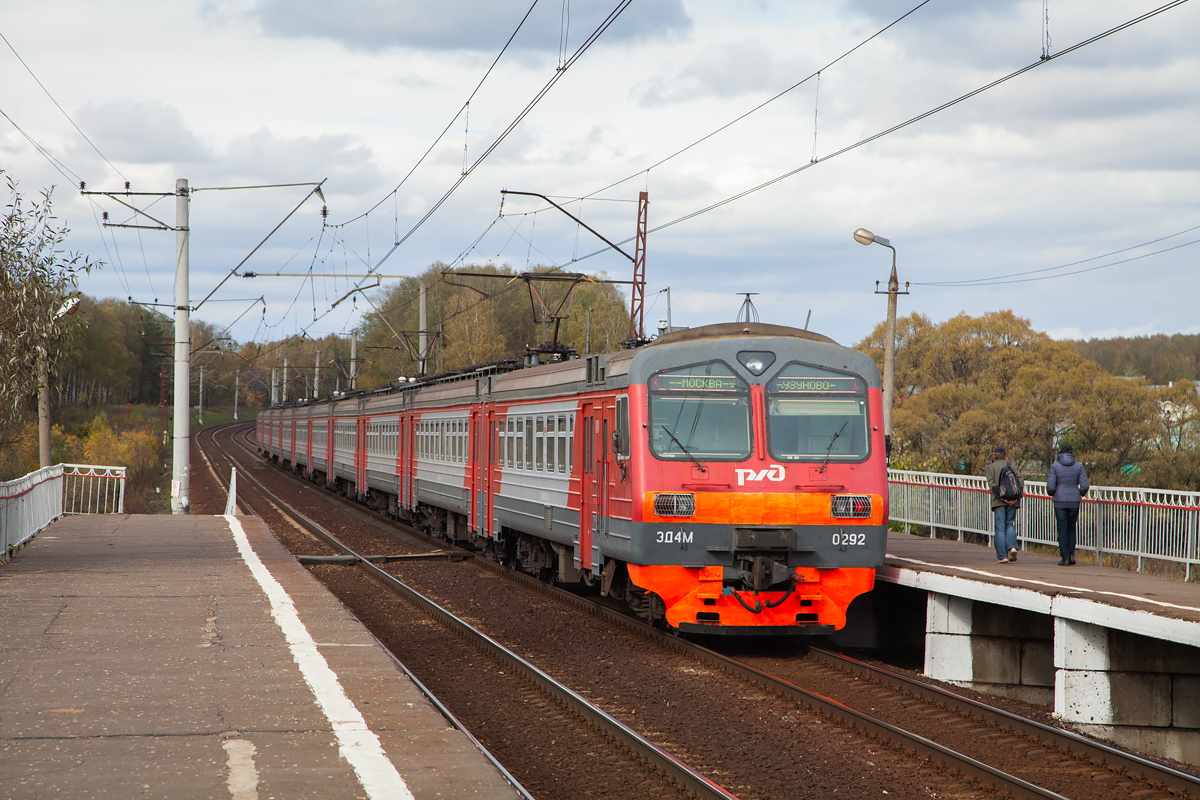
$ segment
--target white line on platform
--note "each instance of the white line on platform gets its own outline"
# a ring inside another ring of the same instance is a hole
[[[321,709],[330,723],[339,743],[340,753],[353,768],[368,796],[374,800],[414,800],[414,796],[385,753],[375,733],[370,730],[361,714],[346,694],[336,675],[328,665],[298,614],[290,597],[257,556],[236,516],[226,515],[225,519],[229,525],[240,554],[269,600],[273,617],[284,634],[294,659]]]
[[[223,747],[227,754],[229,774],[227,782],[230,792],[231,800],[258,800],[258,776],[256,767],[253,759],[256,749],[252,743],[244,739],[231,739],[223,742]]]

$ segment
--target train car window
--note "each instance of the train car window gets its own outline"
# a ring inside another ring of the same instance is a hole
[[[581,431],[583,452],[582,453],[582,473],[591,473],[592,451],[592,440],[591,431],[593,422],[593,418],[589,415],[584,417]]]
[[[545,468],[547,472],[555,472],[556,439],[556,426],[554,416],[546,417],[545,461]]]
[[[652,454],[663,460],[693,460],[738,461],[749,458],[752,448],[749,388],[725,363],[714,361],[655,374],[649,381],[649,437]]]
[[[507,425],[506,466],[510,468],[514,468],[514,442],[515,438],[514,421],[512,418],[508,418]]]
[[[572,414],[568,419],[569,429],[567,454],[568,468],[568,472],[573,472],[573,455],[574,429],[574,422],[575,418]]]
[[[796,461],[861,461],[870,454],[869,413],[865,381],[860,377],[799,363],[787,364],[766,386],[768,438],[770,452],[776,459]]]
[[[567,472],[567,445],[568,441],[567,436],[566,417],[558,416],[557,459],[557,466],[558,472],[563,473]]]
[[[533,448],[534,444],[533,421],[533,417],[525,417],[525,424],[526,433],[525,442],[525,469],[529,470],[533,470]]]
[[[544,445],[545,439],[544,430],[545,418],[538,416],[536,420],[535,462],[535,469],[538,471],[544,471]]]
[[[616,456],[620,459],[628,458],[630,454],[629,404],[627,396],[617,396],[616,401],[616,411],[614,449]]]
[[[519,469],[523,469],[524,436],[524,418],[518,418],[516,422],[515,453],[515,468]]]

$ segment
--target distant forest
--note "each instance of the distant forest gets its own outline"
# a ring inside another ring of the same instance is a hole
[[[1151,385],[1165,385],[1178,380],[1200,381],[1200,334],[1177,334],[1170,336],[1160,334],[1146,337],[1099,339],[1074,342],[1077,352],[1084,357],[1097,363],[1114,376],[1145,377]]]

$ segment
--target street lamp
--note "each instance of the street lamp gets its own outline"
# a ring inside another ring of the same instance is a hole
[[[894,374],[897,296],[900,294],[896,267],[896,251],[888,239],[874,234],[866,229],[860,228],[854,232],[853,238],[862,245],[879,244],[892,250],[893,256],[892,267],[887,290],[888,299],[887,320],[884,345],[885,349],[883,383],[883,411],[885,442],[885,447],[890,458],[892,426],[892,414],[894,395]]]

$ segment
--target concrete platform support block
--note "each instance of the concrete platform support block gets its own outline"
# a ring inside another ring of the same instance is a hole
[[[1051,641],[1026,641],[1022,643],[1021,660],[1021,683],[1026,686],[1047,687],[1053,687],[1055,683],[1055,669],[1053,665],[1053,645]]]
[[[1099,626],[1056,617],[1054,643],[1055,689],[1055,715],[1067,722],[1087,724],[1108,725],[1113,722],[1112,695],[1108,670],[1110,662],[1107,630]]]
[[[927,594],[924,672],[931,678],[949,681],[973,681],[973,660],[971,644],[972,600],[931,592]]]
[[[1172,675],[1151,671],[1159,666],[1157,658],[1140,664],[1125,656],[1119,669],[1114,666],[1109,630],[1099,626],[1058,618],[1056,622],[1055,651],[1055,714],[1067,722],[1092,725],[1168,727],[1172,724]]]
[[[926,638],[924,673],[930,678],[943,681],[970,682],[974,680],[973,653],[970,636],[929,633]]]
[[[1180,728],[1196,729],[1198,738],[1200,735],[1200,676],[1185,676],[1175,675],[1172,681],[1173,725]],[[1198,759],[1187,763],[1200,763],[1200,749],[1197,749]],[[1196,744],[1200,745],[1200,737]]]

